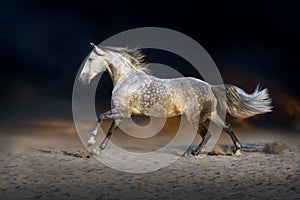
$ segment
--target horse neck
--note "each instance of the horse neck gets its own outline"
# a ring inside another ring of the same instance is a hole
[[[138,70],[130,66],[130,64],[123,60],[119,59],[115,59],[115,61],[109,64],[108,68],[107,72],[108,71],[110,75],[114,85],[115,86],[121,82],[132,74],[135,73],[137,73],[141,70]]]

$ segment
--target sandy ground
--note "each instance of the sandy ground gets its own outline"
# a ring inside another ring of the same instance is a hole
[[[77,135],[28,135],[2,136],[1,140],[0,171],[1,176],[0,193],[0,199],[185,199],[189,198],[200,199],[300,199],[300,164],[299,160],[300,142],[299,137],[288,138],[270,133],[251,133],[239,137],[244,145],[242,155],[238,156],[215,155],[211,156],[200,155],[199,157],[185,156],[181,157],[171,165],[154,172],[137,174],[122,172],[109,168],[94,158],[88,156]],[[214,151],[217,154],[231,154],[226,145],[228,141],[222,137]],[[278,149],[264,149],[265,146],[272,147],[271,142],[280,141],[288,146],[280,144]]]

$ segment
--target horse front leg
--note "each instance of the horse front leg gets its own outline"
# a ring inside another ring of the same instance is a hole
[[[106,112],[98,115],[97,118],[95,125],[91,132],[91,135],[88,141],[87,145],[90,146],[96,143],[96,141],[95,139],[98,133],[98,129],[103,120],[108,119],[114,119],[119,117],[120,119],[120,113],[117,109],[113,109],[111,110]]]
[[[93,149],[91,153],[95,155],[99,155],[100,153],[100,151],[104,150],[107,145],[107,144],[110,139],[113,132],[116,131],[117,128],[120,121],[121,120],[113,120],[113,122],[110,127],[105,137],[99,146]]]
[[[87,146],[90,146],[96,143],[95,137],[96,137],[98,133],[98,129],[102,121],[99,121],[97,118],[96,123],[93,129],[92,129],[90,138],[88,140]]]
[[[110,127],[105,137],[99,146],[99,149],[104,150],[107,145],[107,144],[110,139],[113,132],[117,130],[116,129],[118,128],[116,121],[117,120],[113,120],[113,122]]]

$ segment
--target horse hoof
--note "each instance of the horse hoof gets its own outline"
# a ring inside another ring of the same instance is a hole
[[[95,139],[94,138],[90,138],[88,141],[87,145],[90,146],[96,143]]]
[[[196,150],[194,150],[190,153],[194,156],[200,155],[199,154],[200,152]]]
[[[102,144],[98,147],[102,150],[104,150],[106,148],[106,144]]]
[[[96,130],[95,130],[90,133],[92,134],[90,135],[97,136],[98,131]]]
[[[99,149],[94,149],[89,153],[92,155],[99,156],[100,154],[100,153]]]
[[[239,150],[241,149],[239,149],[235,150],[236,151],[232,154],[239,156],[237,155],[242,155],[241,151]]]

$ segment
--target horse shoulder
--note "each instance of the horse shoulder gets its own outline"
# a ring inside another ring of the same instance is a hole
[[[140,113],[137,109],[137,105],[139,102],[141,98],[141,88],[146,87],[146,86],[149,81],[147,78],[143,77],[144,78],[134,76],[133,77],[129,77],[120,84],[115,86],[112,93],[112,100],[114,104],[119,106],[121,110],[122,109],[125,109],[129,111],[127,112],[133,112]]]

